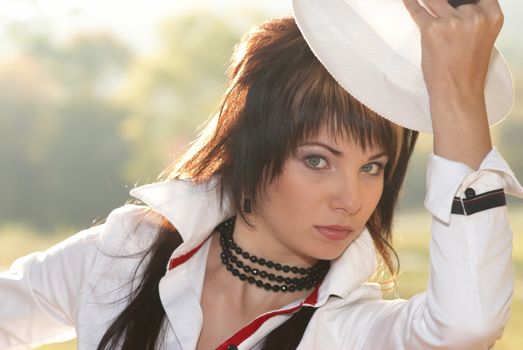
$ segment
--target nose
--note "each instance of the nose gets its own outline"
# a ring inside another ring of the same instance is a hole
[[[363,189],[356,175],[350,175],[352,176],[343,175],[337,180],[335,184],[331,203],[331,207],[335,210],[343,211],[351,215],[358,213],[362,207],[362,191]]]

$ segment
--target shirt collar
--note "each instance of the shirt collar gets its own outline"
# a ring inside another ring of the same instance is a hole
[[[226,196],[220,204],[219,177],[213,177],[208,182],[196,183],[189,179],[185,180],[178,179],[150,184],[132,189],[130,194],[163,216],[176,227],[183,240],[182,244],[173,252],[171,259],[179,257],[189,252],[204,242],[217,225],[234,214],[230,201]],[[355,288],[370,278],[375,271],[377,266],[375,248],[371,236],[366,228],[350,245],[341,256],[332,262],[330,271],[326,276],[320,288],[319,293],[318,303],[323,303],[331,294],[344,298]]]
[[[213,177],[208,182],[197,183],[190,180],[174,180],[149,184],[132,189],[130,193],[133,197],[137,198],[167,219],[177,229],[184,242],[176,249],[172,257],[173,258],[183,255],[201,244],[218,224],[234,214],[227,198],[221,204],[218,177]]]

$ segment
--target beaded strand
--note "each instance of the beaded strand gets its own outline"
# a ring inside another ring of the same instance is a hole
[[[246,252],[235,243],[233,239],[234,224],[235,216],[218,225],[217,229],[220,234],[220,243],[222,250],[220,258],[227,270],[235,277],[269,291],[278,292],[292,292],[305,290],[309,290],[318,284],[326,275],[330,267],[330,262],[325,260],[320,261],[312,267],[308,268],[284,265],[263,258],[259,258]],[[271,272],[248,265],[242,261],[239,257],[261,266],[278,271],[289,272],[303,276],[299,278],[282,276]]]

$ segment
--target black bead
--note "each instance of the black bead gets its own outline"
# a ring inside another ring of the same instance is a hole
[[[268,291],[279,292],[293,292],[311,288],[319,283],[329,271],[330,263],[328,260],[322,260],[310,268],[300,268],[295,266],[291,266],[269,261],[263,258],[259,258],[244,251],[236,245],[233,238],[234,224],[235,217],[232,217],[216,227],[220,234],[219,240],[222,250],[220,254],[221,261],[232,275],[237,277],[242,281],[246,281],[259,287],[262,287]],[[302,275],[301,278],[283,276],[275,274],[246,265],[239,257],[250,260],[253,263],[273,269],[277,271],[289,272]],[[255,276],[259,276],[263,279],[267,278],[271,283],[256,279]],[[275,280],[277,284],[271,282]],[[253,275],[248,276],[249,273]]]

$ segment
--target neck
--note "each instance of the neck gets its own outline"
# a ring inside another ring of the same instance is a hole
[[[235,310],[241,310],[243,315],[244,313],[248,319],[272,310],[278,309],[296,300],[304,298],[310,294],[310,290],[299,291],[292,293],[273,293],[240,280],[227,271],[221,260],[220,255],[222,251],[220,244],[220,233],[215,233],[211,238],[211,246],[207,262],[206,275],[204,290],[212,290],[214,300],[223,300]]]

